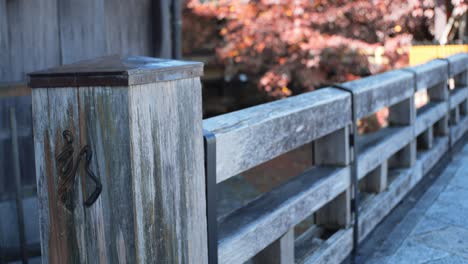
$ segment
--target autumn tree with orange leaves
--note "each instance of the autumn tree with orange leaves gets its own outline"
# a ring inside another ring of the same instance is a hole
[[[218,60],[225,65],[227,75],[232,76],[243,74],[256,82],[259,88],[274,98],[281,98],[292,94],[315,89],[326,84],[354,79],[391,68],[403,66],[407,63],[406,49],[413,40],[427,40],[432,38],[431,29],[433,14],[434,0],[352,0],[259,0],[255,1],[241,0],[224,0],[212,1],[188,0],[185,15],[191,17],[190,22],[186,22],[184,35],[188,40],[184,48],[190,50],[199,45],[210,45],[215,49]],[[384,59],[383,63],[377,64],[369,62],[368,55],[380,52]]]

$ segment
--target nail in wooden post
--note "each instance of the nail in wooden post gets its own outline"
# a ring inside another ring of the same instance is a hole
[[[273,243],[259,253],[252,259],[254,264],[285,264],[294,263],[294,229],[290,229],[289,231]]]
[[[40,216],[42,263],[152,263],[161,261],[167,263],[207,263],[205,184],[203,161],[202,111],[200,76],[204,70],[201,63],[166,60],[143,57],[129,57],[111,56],[30,74],[30,85],[33,89],[32,95],[37,187]],[[96,186],[90,174],[95,174],[102,184],[102,192],[96,201],[89,207],[82,205]],[[93,152],[87,167],[84,155],[78,164],[80,151],[86,146]],[[70,163],[78,169],[75,174],[59,167]],[[67,130],[67,139],[61,134]]]

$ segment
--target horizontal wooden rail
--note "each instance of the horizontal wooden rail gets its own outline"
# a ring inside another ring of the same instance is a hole
[[[355,118],[360,119],[368,116],[385,107],[389,107],[389,126],[373,133],[357,136],[358,155],[355,163],[363,200],[359,208],[359,241],[365,238],[374,228],[437,163],[449,150],[450,146],[468,131],[468,93],[466,76],[468,69],[468,54],[454,55],[446,60],[434,60],[424,64],[372,76],[339,85],[350,92],[328,88],[204,120],[203,127],[216,137],[216,180],[218,184],[249,169],[305,144],[314,142],[315,166],[218,220],[218,241],[217,262],[222,263],[239,263],[250,260],[257,263],[290,263],[292,253],[296,263],[339,263],[350,253],[353,246],[353,230],[345,219],[352,213],[349,208],[347,214],[335,213],[350,205],[350,201],[342,198],[351,193],[351,167],[350,150],[354,144],[346,139],[350,137],[351,110],[355,107]],[[295,226],[311,215],[315,215],[315,224],[291,241],[291,233]],[[418,110],[415,106],[414,99],[415,93],[427,90],[429,101]],[[449,78],[455,78],[455,89],[451,91],[447,88]],[[337,229],[330,237],[322,237],[332,225]],[[338,221],[342,225],[330,224]]]
[[[371,76],[342,84],[340,85],[348,89],[354,93],[354,102],[356,105],[356,118],[362,118],[370,115],[385,107],[393,105],[406,99],[413,95],[412,87],[414,82],[412,74],[401,70],[397,70]]]
[[[217,182],[221,182],[244,171],[289,151],[346,126],[351,123],[351,99],[348,93],[332,88],[328,88],[261,105],[215,117],[204,120],[203,125],[204,129],[213,133],[216,138],[216,148]]]

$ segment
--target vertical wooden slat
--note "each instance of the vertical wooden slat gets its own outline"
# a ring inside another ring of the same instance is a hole
[[[75,62],[79,60],[89,59],[107,54],[106,50],[105,21],[106,11],[104,7],[104,0],[60,0],[58,3],[58,11],[60,27],[60,49],[62,57],[62,64],[66,64]],[[117,26],[113,31],[117,31]]]
[[[135,222],[137,258],[140,263],[146,263],[155,260],[162,260],[168,263],[205,263],[207,259],[205,185],[204,173],[201,96],[201,84],[197,78],[131,87],[129,94],[132,162],[136,224]]]
[[[10,49],[9,48],[8,25],[8,17],[6,0],[0,0],[0,80],[5,80],[9,77],[10,73],[10,60],[9,53]]]
[[[57,169],[56,156],[60,153],[64,143],[61,132],[68,130],[74,132],[74,139],[73,146],[76,152],[79,147],[79,127],[77,89],[73,88],[64,88],[48,89],[42,88],[33,90],[33,121],[35,136],[35,148],[37,191],[39,205],[40,219],[42,263],[85,263],[83,249],[85,248],[80,237],[84,235],[83,210],[81,206],[76,206],[73,211],[69,209],[58,199],[58,182],[59,178]],[[71,203],[76,205],[81,199],[79,189],[80,181],[77,177],[74,182],[73,193]]]
[[[9,42],[9,50],[10,62],[7,66],[11,70],[5,81],[18,81],[25,80],[26,74],[31,71],[39,69],[44,69],[60,64],[58,32],[57,7],[57,0],[44,0],[42,1],[6,1],[8,18]]]
[[[414,124],[416,115],[416,112],[414,102],[414,96],[411,96],[411,97],[404,100],[396,104],[389,107],[389,121],[390,125],[402,126],[410,125]]]
[[[104,39],[103,43],[106,45],[107,53],[110,54],[137,55],[164,57],[153,53],[154,45],[160,44],[158,41],[153,39],[153,35],[163,34],[163,31],[156,31],[153,26],[153,19],[160,17],[153,13],[151,8],[155,1],[149,0],[135,0],[130,2],[125,0],[100,0],[104,3],[105,23],[105,27],[100,33]],[[170,16],[167,12],[164,16]]]
[[[428,95],[430,100],[433,101],[447,101],[449,97],[449,93],[446,82],[443,82],[427,90]]]
[[[387,161],[384,161],[383,163],[373,170],[360,181],[360,189],[365,192],[374,193],[379,193],[383,191],[387,188],[388,180],[388,165]]]
[[[415,121],[416,117],[416,112],[414,100],[414,96],[412,96],[394,105],[390,106],[389,113],[389,121],[390,125],[403,126],[414,126]],[[398,167],[411,167],[415,164],[416,160],[416,140],[414,139],[401,150],[397,152],[394,156],[390,158],[388,166],[391,168]],[[414,135],[414,128],[413,133]]]
[[[134,242],[135,238],[134,234],[133,201],[131,176],[130,137],[128,106],[128,87],[79,87],[80,141],[81,148],[88,144],[93,152],[91,169],[101,181],[103,188],[101,195],[93,206],[84,209],[84,224],[87,230],[82,238],[87,246],[86,263],[133,263],[135,259]],[[79,174],[84,183],[82,187],[83,195],[89,196],[95,185],[87,177],[83,166]]]
[[[342,193],[326,205],[316,212],[316,224],[324,226],[328,228],[335,229],[346,228],[350,225],[351,221],[351,192],[349,188]]]
[[[449,133],[449,116],[447,115],[435,123],[434,128],[434,135],[437,136],[447,136]]]
[[[289,231],[255,256],[252,260],[254,264],[287,264],[294,263],[294,229],[290,229]]]
[[[347,126],[319,139],[314,142],[314,160],[317,165],[335,165],[344,166],[348,165],[350,161],[349,138],[349,127]]]
[[[433,142],[433,127],[430,127],[419,136],[417,144],[418,144],[418,148],[420,147],[423,149],[427,150],[432,148]]]

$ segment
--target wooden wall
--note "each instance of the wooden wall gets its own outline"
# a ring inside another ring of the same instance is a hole
[[[0,0],[0,82],[25,81],[25,73],[104,55],[121,54],[141,55],[161,57],[169,57],[171,53],[170,44],[170,25],[169,0],[61,0]]]

